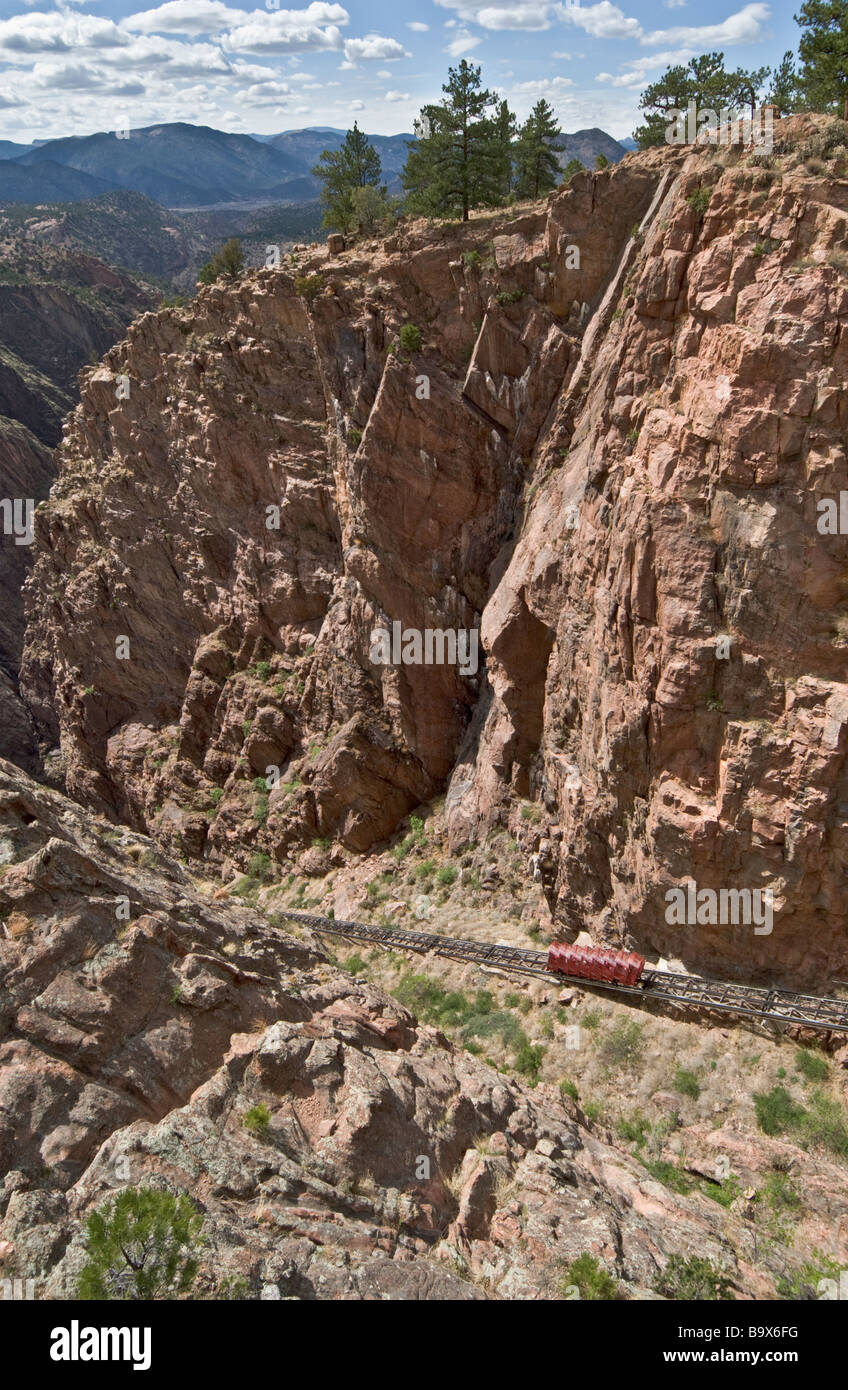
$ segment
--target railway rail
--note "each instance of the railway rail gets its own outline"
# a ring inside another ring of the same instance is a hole
[[[819,1031],[848,1033],[848,1001],[781,989],[713,981],[700,977],[649,969],[644,970],[639,985],[632,986],[555,974],[546,969],[547,953],[435,934],[383,927],[289,910],[280,913],[280,917],[299,922],[322,934],[335,935],[388,948],[472,962],[511,973],[565,983],[677,1006],[725,1013],[786,1025],[800,1026]]]

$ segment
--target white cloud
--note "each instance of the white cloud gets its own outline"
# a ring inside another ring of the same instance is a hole
[[[476,22],[489,30],[526,30],[535,31],[549,29],[551,22],[551,8],[549,4],[529,6],[521,5],[497,6],[488,6],[480,10],[476,16]]]
[[[397,90],[390,90],[385,93],[384,101],[392,103],[397,102],[406,101],[410,100],[410,94],[405,92],[401,92]]]
[[[692,54],[690,49],[668,50],[662,53],[629,61],[623,65],[618,77],[605,72],[597,74],[596,81],[615,87],[641,89],[646,79],[659,73],[669,66],[685,63]]]
[[[572,79],[557,76],[553,78],[531,80],[513,85],[512,91],[517,94],[529,95],[538,98],[543,96],[549,98],[562,96],[569,88],[573,88],[575,84]]]
[[[157,8],[130,15],[122,21],[125,27],[135,31],[150,33],[215,34],[244,22],[247,16],[245,11],[229,7],[220,0],[169,0]]]
[[[472,50],[482,42],[482,38],[478,36],[472,36],[468,30],[463,29],[459,31],[456,38],[452,39],[445,50],[453,57],[457,57]]]
[[[356,111],[361,111],[365,109],[365,103],[360,100],[353,100],[349,105],[351,110]]]
[[[362,61],[382,60],[391,61],[412,56],[397,40],[373,34],[360,39],[349,39],[344,41],[344,51],[346,60],[352,64]]]
[[[559,18],[570,21],[590,35],[597,38],[640,38],[644,30],[638,20],[626,16],[622,10],[608,0],[601,0],[598,4],[575,7],[560,5],[555,6]]]
[[[423,22],[417,21],[411,21],[413,22],[408,22],[407,27],[414,32],[421,33],[429,31],[429,25]]]
[[[646,46],[665,44],[682,44],[701,52],[721,46],[755,42],[762,36],[763,30],[770,17],[769,5],[762,3],[747,4],[735,14],[716,24],[693,27],[681,26],[665,30],[658,30],[642,37],[641,42]]]
[[[75,15],[66,11],[56,11],[49,13],[37,13],[15,16],[8,20],[0,21],[0,54],[8,60],[15,60],[19,54],[27,61],[33,54],[69,52],[75,49],[97,49],[127,45],[132,39],[111,20],[87,15]]]
[[[312,50],[336,50],[342,48],[342,34],[337,26],[349,23],[349,14],[342,6],[315,2],[303,10],[256,11],[244,15],[245,22],[234,27],[223,39],[223,48],[228,51],[241,51],[259,54],[278,54]]]
[[[510,3],[495,3],[491,0],[435,0],[436,5],[455,11],[463,22],[475,22],[490,30],[546,30],[556,23],[569,22],[598,38],[638,38],[643,31],[638,20],[626,16],[620,8],[606,0],[590,5],[562,3],[557,0],[514,0]]]

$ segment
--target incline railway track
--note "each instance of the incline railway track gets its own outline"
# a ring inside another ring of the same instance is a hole
[[[800,1026],[820,1031],[848,1033],[848,1001],[799,993],[787,990],[712,981],[699,977],[645,969],[637,986],[580,978],[546,971],[547,953],[434,934],[377,926],[288,910],[278,915],[309,927],[319,933],[335,935],[388,948],[472,962],[507,972],[577,985],[582,989],[597,989],[683,1007],[721,1012],[778,1024]]]

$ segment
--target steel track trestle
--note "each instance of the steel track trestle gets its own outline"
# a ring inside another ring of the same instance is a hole
[[[683,1007],[717,1011],[787,1025],[801,1026],[820,1031],[848,1032],[848,1001],[772,988],[711,981],[700,977],[647,969],[636,987],[551,973],[546,969],[547,953],[429,933],[382,927],[288,910],[278,915],[310,927],[317,932],[341,936],[354,941],[367,941],[383,947],[476,963],[513,973],[662,1002]]]

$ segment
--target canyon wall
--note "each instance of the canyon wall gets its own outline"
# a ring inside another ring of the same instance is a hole
[[[820,984],[848,968],[841,894],[846,854],[847,603],[844,536],[820,533],[817,502],[848,488],[842,396],[846,356],[848,157],[843,123],[799,116],[780,123],[772,156],[729,149],[655,149],[574,181],[541,205],[456,226],[401,225],[392,238],[330,257],[326,252],[202,291],[192,306],[144,315],[87,379],[60,452],[61,475],[38,519],[23,686],[46,747],[59,741],[68,790],[87,805],[153,834],[178,854],[229,863],[261,851],[282,864],[320,838],[361,853],[391,837],[410,810],[442,791],[454,848],[509,820],[541,877],[559,929],[673,955],[695,968]],[[769,892],[775,911],[769,936],[744,925],[668,925],[665,894],[690,878],[701,888]],[[376,664],[371,634],[396,621],[406,629],[480,629],[480,668]]]
[[[51,453],[61,437],[63,419],[77,400],[77,375],[83,364],[99,358],[125,331],[132,318],[155,302],[159,295],[99,259],[69,247],[40,245],[21,229],[16,218],[0,209],[0,456],[0,498],[18,505],[17,535],[3,523],[0,532],[0,753],[31,772],[39,767],[38,741],[31,716],[19,696],[18,680],[24,630],[24,607],[21,591],[30,566],[32,552],[20,525],[27,500],[33,506],[46,497],[55,472]]]

